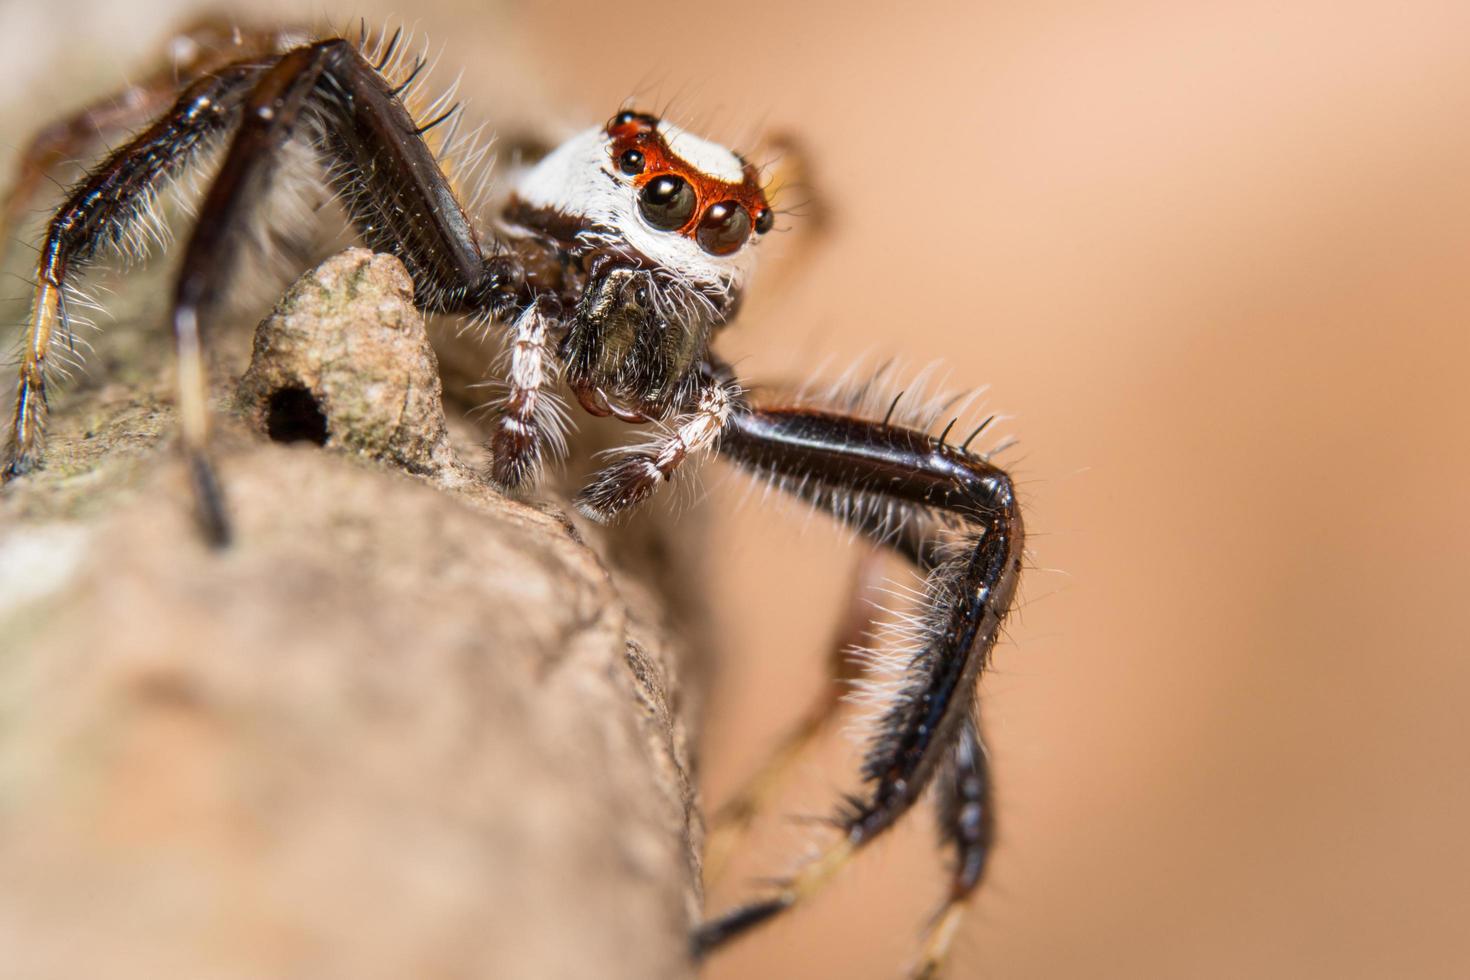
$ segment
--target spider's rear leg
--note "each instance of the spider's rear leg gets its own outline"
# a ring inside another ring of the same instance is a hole
[[[8,247],[44,185],[64,164],[89,156],[99,144],[148,122],[158,115],[177,97],[178,89],[171,77],[165,81],[152,76],[47,124],[27,142],[18,159],[13,180],[0,201],[0,239]]]
[[[704,854],[704,879],[707,886],[718,880],[759,815],[768,809],[798,760],[835,720],[852,682],[859,677],[861,664],[855,653],[874,634],[876,606],[873,595],[885,581],[882,550],[869,546],[857,562],[849,595],[849,601],[828,652],[824,690],[802,717],[776,744],[758,768],[711,817]]]
[[[207,138],[228,126],[259,70],[253,66],[239,66],[202,78],[188,88],[164,117],[103,161],[71,192],[50,223],[40,249],[32,307],[24,340],[15,411],[1,481],[26,473],[37,461],[45,424],[47,360],[56,333],[70,339],[71,328],[66,315],[66,291],[82,268],[107,247],[120,244],[142,217],[159,182],[184,167]]]
[[[850,799],[835,819],[844,836],[772,894],[706,922],[691,939],[696,952],[704,953],[794,906],[817,891],[863,847],[901,819],[965,739],[974,704],[974,689],[1016,595],[1023,549],[1023,524],[1009,476],[989,463],[920,431],[807,409],[742,408],[732,412],[719,448],[735,461],[896,548],[927,573],[923,607],[907,658],[906,682],[880,720],[863,765],[868,792]],[[885,516],[890,505],[904,516],[895,536]],[[914,530],[928,521],[933,533],[926,536]]]
[[[224,510],[208,459],[207,383],[201,345],[201,326],[229,274],[251,206],[264,191],[284,146],[306,121],[316,126],[322,148],[334,162],[330,177],[360,235],[370,247],[399,256],[415,281],[418,305],[432,309],[456,309],[473,304],[499,313],[513,302],[516,277],[503,259],[486,260],[468,218],[422,135],[428,127],[418,126],[398,98],[400,93],[350,42],[336,37],[292,50],[262,74],[242,109],[241,124],[206,195],[182,262],[175,291],[172,321],[178,346],[181,440],[193,474],[203,528],[213,541],[223,542],[228,535]]]
[[[294,49],[283,56],[226,66],[196,81],[164,118],[92,170],[54,220],[43,250],[5,476],[15,476],[35,464],[44,413],[44,362],[55,329],[65,330],[63,296],[68,269],[125,233],[157,180],[184,165],[201,138],[239,118],[241,124],[204,199],[176,281],[172,321],[178,346],[180,436],[193,478],[203,528],[213,542],[223,543],[229,534],[216,481],[208,457],[207,383],[201,340],[201,323],[222,291],[250,208],[267,185],[282,147],[296,134],[308,110],[322,149],[337,163],[330,176],[361,236],[370,247],[398,255],[414,278],[420,306],[436,309],[478,308],[501,314],[520,300],[513,259],[485,259],[473,229],[418,126],[398,98],[404,87],[390,82],[349,42],[335,38]]]
[[[8,246],[46,182],[68,163],[90,158],[101,146],[147,125],[171,106],[183,90],[205,75],[245,58],[264,57],[291,46],[291,38],[301,36],[295,29],[270,30],[241,28],[231,21],[215,17],[201,20],[176,33],[166,45],[164,64],[117,91],[50,122],[32,136],[20,154],[11,184],[0,200],[0,242]]]

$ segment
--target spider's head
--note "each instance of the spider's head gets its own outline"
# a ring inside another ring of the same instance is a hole
[[[585,280],[574,277],[576,314],[560,350],[569,383],[580,391],[593,391],[651,417],[659,417],[688,394],[714,329],[728,320],[738,306],[760,236],[770,230],[774,216],[759,182],[756,168],[731,151],[646,114],[624,110],[604,125],[573,136],[530,169],[518,184],[506,210],[507,220],[548,239],[585,274]]]
[[[624,111],[615,116],[606,127],[607,152],[623,185],[635,192],[639,226],[677,235],[696,244],[705,255],[724,259],[738,255],[772,227],[774,215],[760,186],[756,169],[733,152],[640,112]]]
[[[569,139],[530,170],[516,189],[518,221],[535,225],[539,213],[551,224],[565,225],[569,219],[581,240],[628,253],[641,264],[710,293],[732,298],[739,292],[751,268],[756,240],[772,228],[774,214],[760,184],[757,169],[732,151],[644,113],[623,110],[602,127],[588,130]]]

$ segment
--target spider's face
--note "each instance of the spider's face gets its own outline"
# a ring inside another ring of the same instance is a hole
[[[624,182],[636,190],[637,211],[643,223],[654,230],[675,233],[696,243],[705,254],[722,257],[733,256],[771,228],[774,216],[759,184],[755,168],[729,150],[638,112],[626,111],[614,117],[607,127],[608,152]]]
[[[517,189],[517,199],[534,209],[547,209],[583,223],[587,237],[623,247],[674,276],[721,293],[738,292],[751,268],[756,240],[773,226],[774,214],[759,183],[758,170],[734,152],[645,114],[624,110],[602,127],[588,130],[568,140],[531,170]]]

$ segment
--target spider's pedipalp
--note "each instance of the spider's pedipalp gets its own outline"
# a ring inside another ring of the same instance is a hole
[[[733,382],[712,380],[700,392],[693,410],[674,419],[665,432],[654,436],[641,446],[623,447],[612,452],[618,458],[614,464],[598,472],[576,498],[576,506],[586,516],[601,523],[607,523],[652,495],[660,483],[670,480],[687,459],[712,447],[727,423],[732,406],[741,393]]]

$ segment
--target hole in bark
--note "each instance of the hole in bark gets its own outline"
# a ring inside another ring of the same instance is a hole
[[[291,386],[277,389],[270,396],[267,414],[267,433],[273,441],[285,443],[308,441],[320,446],[325,445],[329,436],[326,418],[315,395],[307,387]]]

